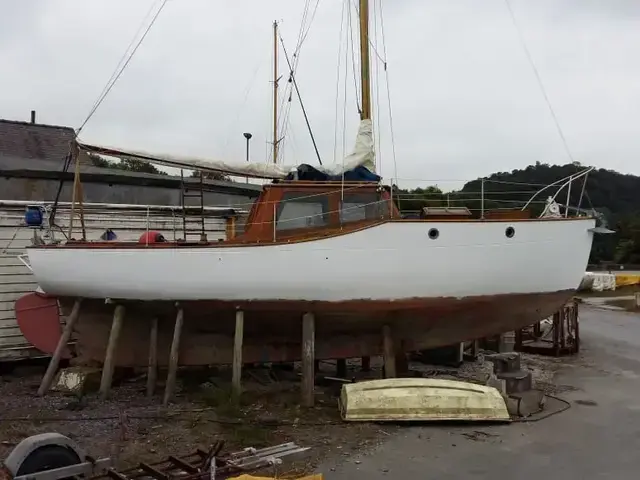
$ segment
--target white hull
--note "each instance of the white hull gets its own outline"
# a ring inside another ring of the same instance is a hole
[[[595,220],[586,218],[568,220],[460,222],[390,222],[358,231],[325,239],[280,245],[209,247],[145,248],[28,248],[30,264],[41,288],[50,295],[140,300],[304,301],[335,302],[354,300],[399,300],[416,298],[458,297],[551,292],[576,289],[582,280],[591,247]],[[439,236],[434,241],[428,237],[428,230],[438,228]],[[506,238],[505,229],[511,226],[516,230],[513,238]]]

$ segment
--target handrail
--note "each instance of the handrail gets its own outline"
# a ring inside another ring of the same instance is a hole
[[[539,194],[548,189],[562,182],[564,182],[552,198],[555,202],[555,199],[561,190],[566,186],[571,184],[575,180],[587,174],[592,171],[596,167],[589,167],[576,174],[572,174],[568,176],[554,182],[542,188],[534,193],[534,194],[524,206],[521,210],[524,211],[529,205]]]
[[[100,210],[131,210],[145,212],[149,210],[152,212],[174,212],[182,209],[182,206],[166,205],[157,205],[106,203],[83,203],[85,210],[93,209]],[[206,213],[219,214],[222,216],[239,216],[247,213],[246,209],[237,208],[233,206],[203,206]],[[14,200],[0,200],[0,207],[17,207],[38,206],[46,208],[51,208],[51,202],[36,200],[32,201]],[[70,207],[72,202],[58,202],[59,207]],[[184,206],[188,209],[200,210],[201,206]]]

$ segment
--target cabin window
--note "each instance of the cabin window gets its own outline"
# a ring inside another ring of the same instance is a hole
[[[286,192],[279,203],[276,220],[276,229],[280,231],[303,228],[321,227],[328,225],[329,219],[329,203],[328,196],[310,192]]]
[[[380,219],[386,216],[385,213],[388,208],[388,202],[381,201],[379,193],[375,192],[359,193],[351,193],[345,192],[343,201],[341,201],[340,216],[341,223],[345,223],[366,220]]]

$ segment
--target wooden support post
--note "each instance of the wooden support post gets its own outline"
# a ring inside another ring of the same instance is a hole
[[[396,371],[396,375],[401,377],[405,377],[409,376],[409,364],[407,355],[402,348],[400,351],[396,351],[395,358]]]
[[[314,406],[314,395],[315,373],[314,365],[315,355],[315,319],[313,313],[305,313],[303,317],[302,340],[302,404],[305,408]]]
[[[78,194],[77,201],[79,209],[79,213],[81,225],[82,236],[82,240],[86,240],[86,228],[84,215],[83,196],[83,187],[81,181],[79,181],[77,186],[78,190]]]
[[[57,371],[62,354],[68,343],[75,324],[80,314],[81,299],[77,299],[74,304],[71,313],[67,319],[66,323],[58,343],[48,366],[37,393],[38,397],[44,395],[49,389]]]
[[[80,153],[75,142],[72,150],[72,158],[75,157],[75,167],[71,209],[69,222],[68,239],[72,238],[74,218],[75,218],[75,210],[77,204],[79,209],[82,231],[82,239],[86,241],[86,231],[84,219],[83,202],[82,198],[83,196],[83,191],[80,176]]]
[[[182,307],[178,305],[178,311],[175,324],[173,338],[171,346],[167,377],[163,401],[163,405],[166,406],[173,395],[177,378],[177,374],[179,355],[180,338],[184,319],[184,311]]]
[[[477,339],[472,341],[472,357],[475,361],[478,358],[479,354],[479,340]],[[522,338],[522,330],[519,330],[520,338],[521,340]]]
[[[236,311],[234,343],[232,370],[232,390],[231,392],[232,400],[236,401],[240,398],[241,390],[242,362],[242,358],[244,323],[244,313],[241,309]]]
[[[147,397],[152,397],[154,393],[157,376],[157,351],[158,325],[159,321],[158,317],[153,317],[151,323],[149,343],[149,349],[148,364],[146,393]]]
[[[226,218],[225,232],[226,230],[226,239],[229,240],[235,238],[236,234],[236,219],[234,216],[230,216]]]
[[[369,372],[371,369],[370,364],[370,360],[371,360],[369,356],[367,356],[361,358],[361,371],[365,372]]]
[[[115,367],[115,358],[117,351],[117,347],[121,329],[125,313],[125,307],[119,303],[115,308],[110,335],[107,346],[103,368],[99,392],[102,398],[106,398],[108,395],[111,387],[113,375]]]
[[[337,359],[336,368],[336,376],[340,378],[344,378],[347,376],[347,372],[346,359]]]
[[[395,351],[394,344],[391,332],[391,329],[389,325],[384,325],[383,330],[383,344],[384,366],[385,378],[396,378],[396,372]]]
[[[560,329],[561,317],[559,312],[556,312],[553,316],[553,346],[554,356],[559,356],[560,352]]]

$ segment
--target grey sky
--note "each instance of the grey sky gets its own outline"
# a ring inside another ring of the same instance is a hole
[[[444,180],[464,180],[537,162],[565,163],[568,159],[503,0],[382,0],[398,174],[402,186],[437,183],[445,188],[459,185]],[[289,53],[294,51],[304,0],[171,0],[125,72],[80,137],[86,140],[133,148],[188,153],[240,161],[244,160],[244,131],[253,132],[252,161],[266,161],[270,138],[272,21],[278,18]],[[630,0],[510,0],[513,9],[576,161],[640,175],[640,1]],[[0,0],[0,118],[28,120],[29,109],[37,109],[39,122],[79,127],[154,0]],[[333,162],[336,109],[336,81],[342,0],[321,0],[300,56],[297,78],[324,161]],[[294,99],[283,155],[286,163],[317,162],[297,103]],[[388,121],[386,85],[380,75],[380,104],[381,174],[388,178],[394,174]],[[352,146],[358,119],[355,103],[353,75],[348,72],[346,146]],[[338,158],[342,153],[342,121],[344,100],[338,101]]]

